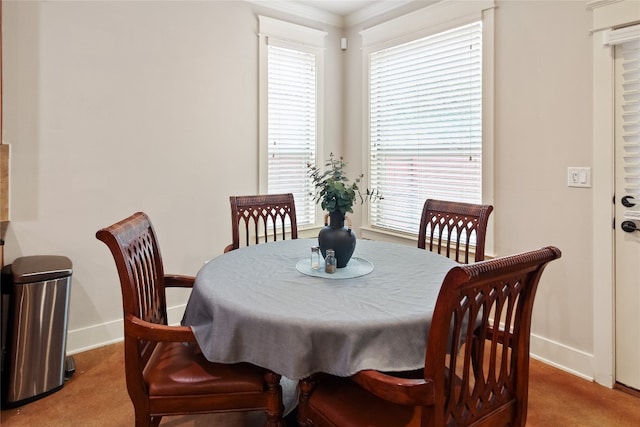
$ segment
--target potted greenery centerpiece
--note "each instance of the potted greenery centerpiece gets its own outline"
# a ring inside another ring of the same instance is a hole
[[[362,203],[367,200],[381,198],[377,191],[367,190],[363,195],[358,186],[363,176],[359,176],[352,182],[348,179],[344,170],[346,163],[341,156],[338,160],[331,152],[328,160],[325,164],[326,169],[322,170],[315,165],[307,164],[311,178],[315,188],[314,200],[321,205],[322,209],[328,212],[325,216],[325,227],[319,232],[318,242],[323,258],[327,249],[334,249],[337,262],[337,268],[345,268],[355,249],[356,238],[350,227],[344,227],[345,214],[353,212],[353,204],[358,201]]]

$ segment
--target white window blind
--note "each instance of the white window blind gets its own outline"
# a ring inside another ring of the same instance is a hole
[[[617,116],[619,125],[617,131],[620,136],[623,153],[623,173],[624,195],[633,196],[636,200],[640,199],[640,39],[623,43],[616,47],[622,59],[621,63],[620,84]],[[640,216],[640,205],[625,209],[625,218],[634,218]]]
[[[380,191],[384,198],[370,205],[370,221],[372,226],[390,230],[417,234],[423,202],[428,198],[477,203],[482,202],[482,22],[478,21],[407,43],[372,52],[369,57],[369,86],[370,178],[372,187]]]
[[[302,227],[315,224],[315,205],[312,194],[312,184],[308,177],[307,163],[316,164],[316,137],[317,97],[316,54],[305,51],[269,44],[268,53],[268,194],[293,192],[295,200],[298,226]]]

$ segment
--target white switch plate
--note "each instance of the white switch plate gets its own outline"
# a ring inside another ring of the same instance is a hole
[[[568,167],[567,182],[568,187],[591,187],[591,167]]]

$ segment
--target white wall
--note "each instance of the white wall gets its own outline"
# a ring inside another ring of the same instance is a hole
[[[258,6],[235,2],[5,2],[3,12],[4,50],[4,142],[12,144],[12,220],[6,237],[5,262],[24,255],[52,253],[70,256],[74,263],[69,332],[70,352],[116,340],[121,337],[121,303],[115,268],[106,247],[94,238],[95,231],[137,210],[147,211],[156,224],[167,272],[194,274],[206,259],[219,255],[230,239],[228,195],[257,192],[257,20]],[[591,166],[591,15],[582,1],[498,1],[495,16],[496,39],[495,148],[495,251],[500,255],[552,244],[562,248],[563,258],[548,267],[535,305],[533,351],[543,358],[590,378],[593,348],[591,256],[592,244],[591,189],[566,188],[566,166]],[[304,20],[296,21],[328,31],[326,112],[324,132],[331,152],[341,144],[352,169],[358,166],[363,147],[361,67],[358,30],[379,22],[379,18],[349,28],[349,50],[339,51],[340,30]],[[172,304],[179,306],[186,296],[174,295]],[[287,18],[279,13],[267,13],[275,18]]]
[[[532,351],[535,356],[586,377],[593,378],[593,312],[591,267],[592,251],[592,190],[588,188],[568,188],[566,182],[567,166],[592,166],[591,149],[592,65],[591,14],[583,1],[503,1],[497,0],[495,12],[495,108],[494,211],[495,255],[504,255],[555,244],[563,251],[563,257],[548,267],[541,283],[535,305],[532,332]],[[346,127],[347,156],[351,158],[361,156],[363,133],[361,119],[363,98],[361,81],[362,65],[358,31],[370,27],[370,22],[349,29],[350,53],[347,66]],[[593,170],[593,177],[598,180],[598,170]]]
[[[7,2],[3,3],[4,57],[4,141],[12,146],[11,221],[6,237],[5,263],[23,255],[58,254],[69,256],[74,266],[70,306],[68,352],[73,352],[121,338],[121,295],[113,260],[105,245],[94,238],[97,230],[142,209],[150,215],[158,234],[167,273],[195,274],[204,261],[220,254],[231,239],[229,195],[258,193],[258,103],[258,65],[257,8],[244,2],[99,2]],[[339,107],[340,65],[328,66],[326,101]],[[339,145],[341,109],[329,109],[325,119],[327,139]],[[327,39],[336,47],[327,49],[327,63],[335,64],[340,47],[335,29]],[[184,304],[186,294],[175,291],[170,305]],[[174,322],[180,319],[180,308],[173,313]]]
[[[582,2],[563,1],[559,2],[503,2],[496,12],[496,196],[496,248],[502,254],[549,244],[557,245],[563,252],[562,260],[550,266],[540,288],[534,311],[532,350],[543,357],[591,377],[593,368],[593,315],[591,257],[593,247],[592,228],[592,189],[566,187],[567,166],[591,166],[592,61],[591,14]],[[593,169],[593,179],[598,179],[598,171]]]

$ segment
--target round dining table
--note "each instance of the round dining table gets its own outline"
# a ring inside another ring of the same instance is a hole
[[[291,379],[302,379],[320,371],[345,377],[364,369],[399,371],[418,369],[424,365],[426,339],[436,300],[444,277],[456,263],[446,257],[414,247],[378,241],[359,240],[352,258],[347,266],[333,274],[311,269],[311,247],[317,244],[316,239],[295,239],[259,244],[230,251],[207,262],[198,273],[181,323],[191,327],[205,357],[212,362],[226,363],[249,362],[269,369]]]

